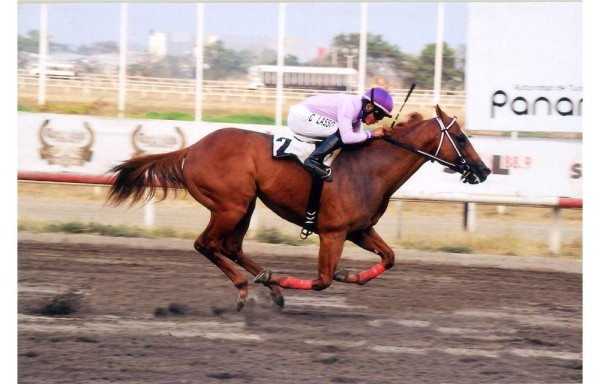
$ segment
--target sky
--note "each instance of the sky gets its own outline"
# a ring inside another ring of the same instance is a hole
[[[287,2],[285,8],[285,33],[289,50],[298,50],[308,56],[315,56],[318,47],[329,47],[334,36],[341,33],[360,33],[360,12],[361,6],[359,2]],[[417,54],[428,44],[436,42],[438,2],[416,2],[386,1],[388,2],[368,2],[367,24],[369,33],[379,35],[390,44],[398,46],[404,53]],[[49,3],[48,8],[48,31],[53,42],[76,46],[98,41],[119,41],[120,3]],[[204,35],[265,37],[265,41],[275,43],[277,39],[279,3],[275,2],[242,3],[226,2],[210,2],[204,4]],[[146,49],[149,32],[153,30],[195,36],[196,32],[196,3],[128,3],[128,46]],[[453,49],[465,44],[467,23],[467,3],[447,1],[444,5],[444,39]],[[19,3],[18,8],[17,28],[19,35],[26,35],[28,31],[39,29],[40,5],[35,3]]]

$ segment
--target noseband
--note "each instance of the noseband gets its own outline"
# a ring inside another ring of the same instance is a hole
[[[435,161],[447,167],[456,172],[461,173],[461,179],[464,183],[468,182],[474,184],[480,183],[480,178],[473,172],[452,138],[448,132],[449,128],[457,121],[455,116],[447,127],[439,117],[435,117],[441,131],[440,140],[436,151],[434,155],[430,154],[419,149],[385,136],[383,139],[388,142],[395,145],[413,152],[430,160]],[[458,156],[458,162],[454,163],[444,160],[438,157],[440,151],[444,140],[447,137]]]

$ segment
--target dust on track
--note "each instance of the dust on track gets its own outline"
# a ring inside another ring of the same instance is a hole
[[[20,383],[96,383],[116,381],[130,383],[295,383],[299,382],[346,383],[482,383],[574,383],[582,381],[582,286],[581,261],[546,258],[501,258],[482,255],[457,255],[398,252],[395,267],[363,287],[336,283],[323,292],[285,290],[286,308],[279,310],[269,303],[267,288],[252,284],[249,304],[240,312],[235,311],[236,290],[217,268],[191,248],[191,241],[103,238],[96,236],[45,235],[18,233],[18,374]],[[244,249],[255,261],[275,272],[311,279],[316,273],[316,247],[284,247],[249,242]],[[69,293],[76,312],[66,316],[41,316],[40,308],[59,296]],[[378,261],[375,256],[347,246],[340,266],[363,270]]]

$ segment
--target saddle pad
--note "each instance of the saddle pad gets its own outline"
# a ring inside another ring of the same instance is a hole
[[[303,163],[314,150],[321,141],[308,138],[300,139],[300,137],[287,130],[283,130],[280,132],[276,132],[273,136],[272,154],[274,158],[280,158],[293,157]],[[341,149],[340,147],[331,154],[325,157],[324,162],[325,165],[330,166]]]

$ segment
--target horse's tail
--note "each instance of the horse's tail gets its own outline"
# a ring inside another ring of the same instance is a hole
[[[168,153],[148,155],[131,159],[124,162],[112,168],[110,172],[116,173],[113,183],[110,187],[107,199],[108,202],[118,206],[130,197],[132,197],[131,205],[133,205],[141,200],[148,201],[154,196],[158,188],[162,188],[162,197],[158,200],[162,200],[166,198],[169,190],[175,191],[178,189],[187,189],[183,173],[183,163],[188,152],[188,147],[180,150]]]

